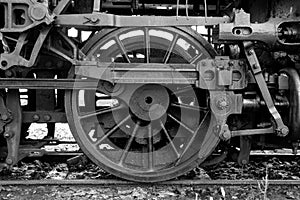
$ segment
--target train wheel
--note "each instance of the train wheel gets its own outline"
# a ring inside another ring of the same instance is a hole
[[[99,84],[104,91],[96,87],[95,90],[75,90],[66,92],[65,105],[69,124],[73,134],[82,149],[90,159],[107,171],[121,178],[143,182],[153,182],[167,180],[178,176],[190,170],[203,161],[209,156],[219,142],[219,138],[214,129],[216,122],[209,109],[207,98],[210,93],[190,85],[158,84],[118,84],[114,85],[100,80]],[[89,40],[83,50],[88,57],[93,57],[102,62],[151,63],[196,63],[200,60],[214,56],[214,52],[211,46],[199,35],[187,28],[161,27],[163,28],[128,28],[103,30]]]

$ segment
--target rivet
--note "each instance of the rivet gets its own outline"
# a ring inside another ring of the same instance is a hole
[[[10,158],[8,158],[7,157],[6,162],[8,165],[12,165],[13,164],[13,160]]]
[[[5,73],[6,77],[12,77],[13,76],[13,72],[10,70],[6,70]]]
[[[244,159],[240,162],[244,165],[248,164],[248,161],[245,159]]]
[[[40,119],[39,115],[35,114],[34,113],[33,117],[32,117],[34,121],[38,121]]]
[[[47,114],[43,116],[44,120],[46,121],[50,121],[51,120],[51,116]]]

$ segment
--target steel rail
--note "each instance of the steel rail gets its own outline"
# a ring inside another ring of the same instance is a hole
[[[94,186],[105,185],[103,186],[115,185],[119,186],[126,185],[166,185],[177,185],[200,186],[212,185],[219,186],[239,186],[256,185],[263,180],[221,180],[174,180],[161,182],[151,183],[144,183],[125,181],[117,179],[110,179],[88,180],[53,180],[49,179],[50,180],[0,180],[0,186],[30,186],[43,185],[56,186],[54,185],[63,186],[88,186],[86,185]],[[289,185],[296,186],[300,185],[300,180],[268,180],[268,185],[274,185],[272,186],[281,185]]]

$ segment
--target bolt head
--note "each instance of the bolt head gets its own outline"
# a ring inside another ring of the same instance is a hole
[[[6,77],[12,77],[13,76],[13,72],[10,70],[6,70],[5,73]]]
[[[44,120],[46,121],[50,121],[51,120],[51,116],[47,114],[43,116]]]
[[[32,117],[34,121],[38,121],[40,119],[39,115],[35,114],[36,115],[32,115],[34,116]]]
[[[228,100],[224,99],[226,98],[222,98],[217,101],[217,105],[218,109],[223,110],[228,108],[229,104]]]
[[[225,107],[228,105],[226,101],[222,101],[221,103],[220,101],[220,106]]]
[[[224,131],[222,135],[222,136],[225,140],[229,140],[231,138],[231,134],[230,131]]]
[[[8,158],[7,157],[6,162],[8,165],[12,165],[13,164],[13,160],[10,158]]]
[[[254,54],[254,50],[252,49],[251,48],[248,52],[249,56],[250,55]]]
[[[281,129],[281,135],[284,136],[288,135],[289,131],[290,130],[286,127],[285,127]]]
[[[2,116],[1,114],[1,118],[4,122],[5,121],[8,119],[8,115],[7,114],[3,114]]]
[[[248,164],[248,161],[245,159],[244,159],[240,162],[244,165]]]

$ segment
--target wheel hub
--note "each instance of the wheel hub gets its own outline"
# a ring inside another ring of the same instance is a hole
[[[159,85],[147,84],[149,85],[144,85],[140,87],[135,91],[130,99],[129,104],[131,112],[138,118],[145,121],[151,121],[156,120],[162,117],[166,112],[170,101],[168,92],[165,87]]]

